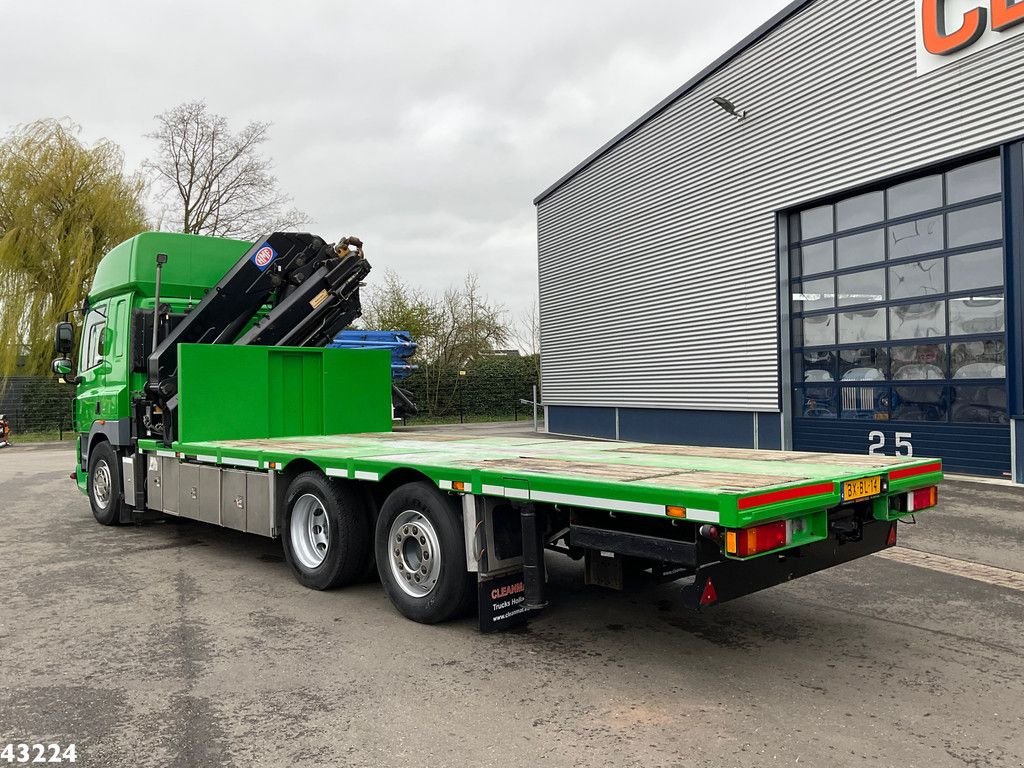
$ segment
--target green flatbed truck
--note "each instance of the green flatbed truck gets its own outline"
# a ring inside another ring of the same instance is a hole
[[[385,350],[323,349],[324,344],[359,314],[359,286],[370,269],[356,237],[331,244],[306,233],[274,233],[252,243],[179,234],[144,233],[117,247],[101,260],[83,312],[76,372],[71,358],[75,328],[67,319],[56,328],[55,373],[76,386],[77,480],[100,524],[113,525],[179,516],[282,540],[286,560],[300,584],[316,589],[338,587],[378,575],[394,607],[409,619],[432,624],[476,609],[481,630],[499,629],[522,621],[545,604],[545,550],[583,560],[587,583],[618,588],[635,581],[682,581],[685,604],[704,608],[895,545],[899,519],[935,505],[943,468],[938,460],[559,439],[543,435],[515,438],[479,438],[446,431],[394,430],[390,356]]]

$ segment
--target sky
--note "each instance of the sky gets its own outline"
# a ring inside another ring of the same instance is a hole
[[[134,172],[151,153],[155,115],[186,100],[201,99],[238,129],[252,119],[273,123],[265,146],[281,187],[311,219],[309,229],[331,241],[347,233],[361,236],[375,270],[392,269],[411,284],[436,292],[475,271],[485,293],[515,316],[530,310],[537,293],[535,209],[531,201],[545,188],[787,4],[787,0],[608,2],[604,0],[446,0],[442,2],[349,1],[113,0],[34,2],[0,0],[6,35],[0,51],[0,133],[42,117],[69,118],[81,126],[83,140],[112,139],[125,149],[126,170]]]

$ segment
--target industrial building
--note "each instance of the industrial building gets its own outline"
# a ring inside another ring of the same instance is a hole
[[[1024,69],[1024,3],[1007,0],[797,0],[550,186],[537,199],[543,396],[549,431],[605,438],[718,446],[940,456],[949,471],[1024,480]]]

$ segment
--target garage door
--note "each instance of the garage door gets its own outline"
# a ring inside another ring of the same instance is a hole
[[[790,217],[794,446],[800,449],[943,457],[949,471],[999,476],[1010,471],[1010,432],[1007,405],[1003,213],[1000,158],[993,156],[798,211]]]

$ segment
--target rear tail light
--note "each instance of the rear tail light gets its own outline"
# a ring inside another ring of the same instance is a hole
[[[936,486],[926,488],[913,491],[908,494],[908,500],[910,507],[909,511],[914,511],[936,506],[938,499],[938,490]]]
[[[746,557],[785,546],[792,542],[792,530],[791,521],[778,521],[775,522],[738,530],[728,531],[726,535],[726,553],[740,557]]]
[[[905,512],[913,512],[936,506],[938,501],[938,491],[937,486],[931,486],[926,488],[918,489],[899,496],[894,499],[894,506],[899,510]]]

